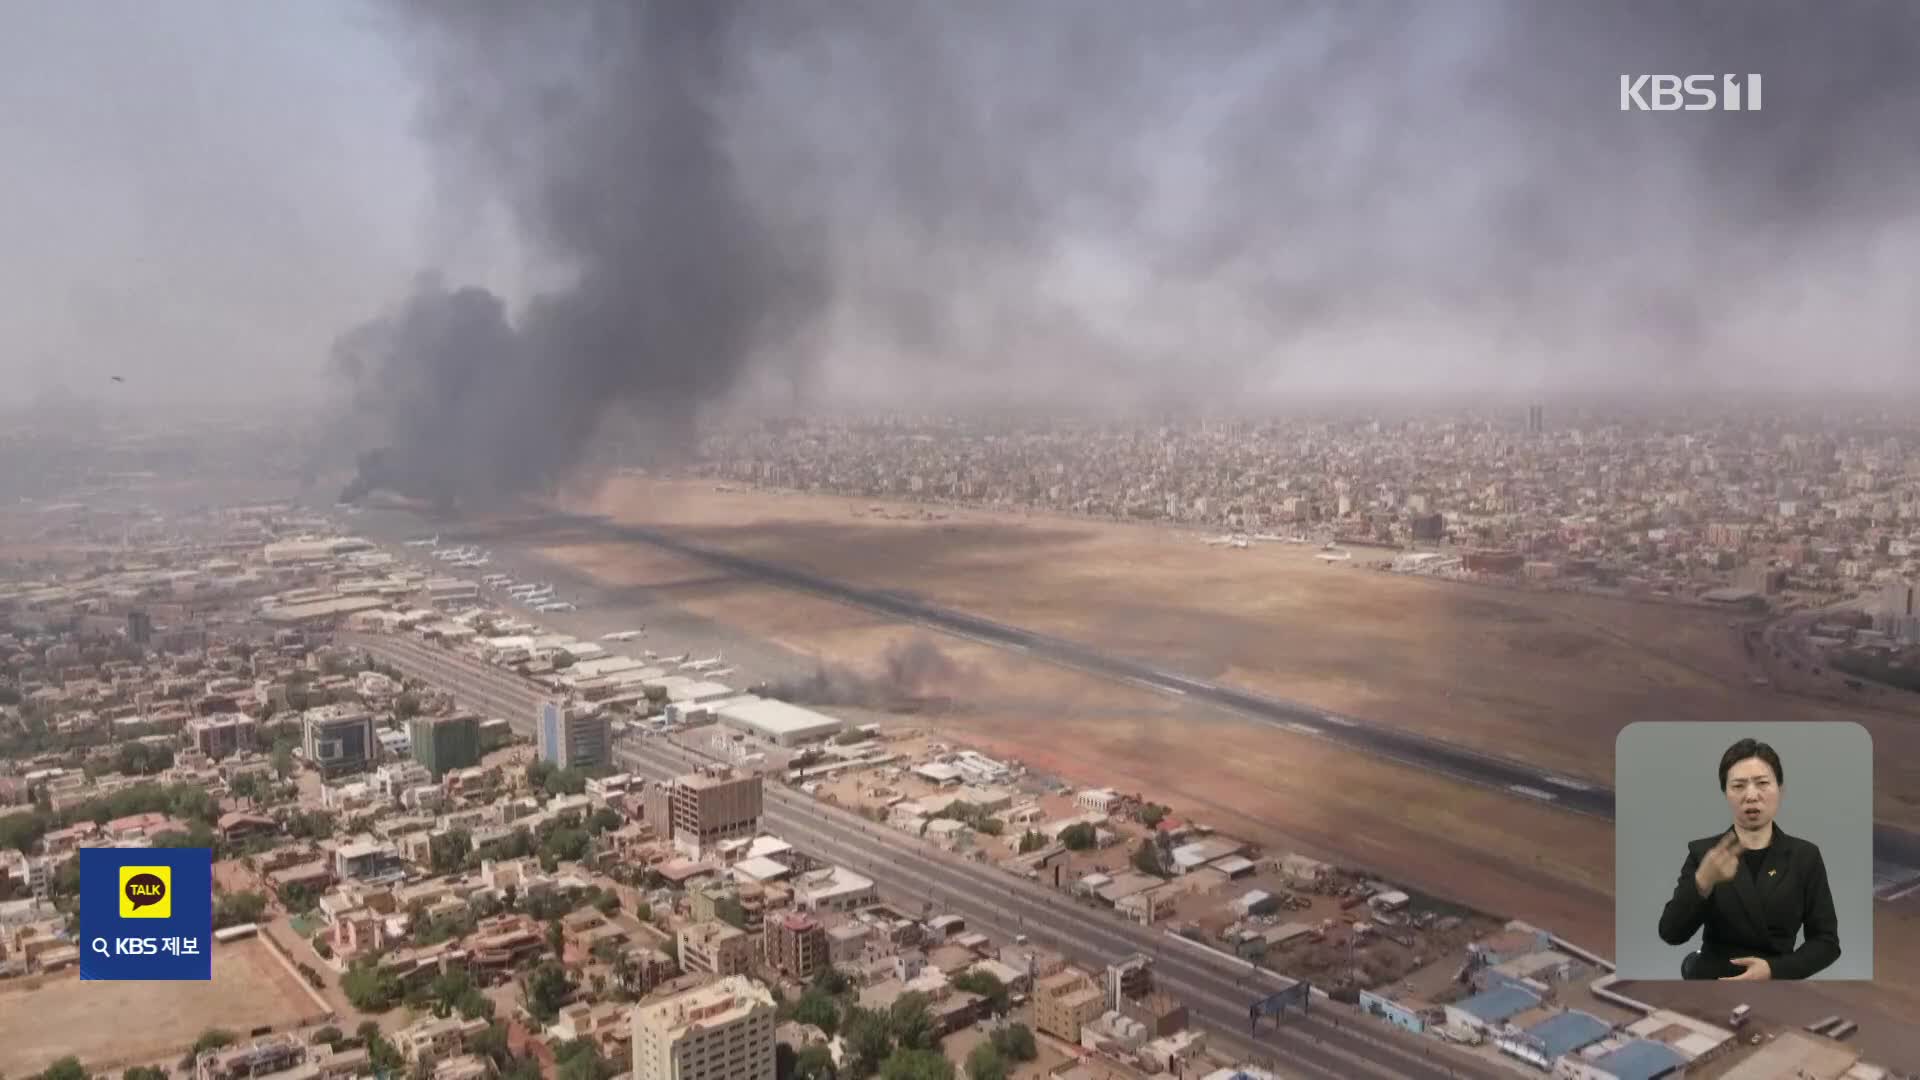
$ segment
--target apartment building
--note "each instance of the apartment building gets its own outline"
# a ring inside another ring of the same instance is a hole
[[[768,989],[747,977],[735,975],[633,1010],[632,1080],[775,1080],[775,1003]]]
[[[187,739],[194,748],[213,761],[239,753],[255,751],[258,747],[257,740],[258,723],[253,718],[237,712],[195,718],[189,722],[186,729]]]
[[[829,964],[829,941],[826,929],[820,921],[807,914],[792,913],[766,920],[763,942],[764,954],[769,966],[783,975],[802,980],[810,979]]]
[[[1082,1026],[1098,1018],[1107,1008],[1106,997],[1101,987],[1085,972],[1075,969],[1068,969],[1038,980],[1033,993],[1035,1025],[1038,1030],[1072,1044],[1079,1044]]]
[[[644,798],[645,816],[665,839],[671,839],[676,849],[694,859],[702,858],[724,840],[755,836],[765,803],[760,775],[738,773],[725,766],[711,766],[648,788]]]
[[[704,972],[720,976],[745,975],[754,961],[755,940],[751,934],[725,923],[715,921],[691,924],[679,932],[677,940],[681,967],[687,972]]]
[[[409,723],[413,759],[430,772],[437,781],[453,770],[474,767],[480,762],[480,744],[479,718],[472,713],[449,716],[415,716]]]

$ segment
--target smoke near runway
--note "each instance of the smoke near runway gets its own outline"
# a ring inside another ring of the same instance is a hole
[[[801,705],[854,707],[898,713],[953,711],[960,705],[962,692],[971,697],[981,693],[980,673],[955,661],[928,638],[917,637],[890,646],[874,669],[863,671],[839,665],[822,664],[806,677],[768,684],[759,690],[767,696]]]

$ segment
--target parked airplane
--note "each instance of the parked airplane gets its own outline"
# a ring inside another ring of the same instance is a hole
[[[683,653],[675,656],[657,658],[663,663],[670,664],[679,664],[685,661],[690,657],[690,653]]]
[[[1245,537],[1233,535],[1224,535],[1211,538],[1205,541],[1207,545],[1217,547],[1246,548],[1250,545]]]
[[[572,612],[578,609],[572,602],[560,601],[538,604],[535,610],[543,613],[564,612]]]
[[[417,538],[404,541],[405,546],[414,547],[426,547],[428,548],[437,547],[439,540],[438,534],[430,538]]]
[[[709,678],[717,679],[733,675],[737,669],[731,667],[726,667],[706,672]]]
[[[633,640],[643,635],[643,630],[636,629],[614,632],[602,635],[601,641],[625,642]]]
[[[684,662],[680,665],[683,669],[698,672],[708,672],[723,665],[723,654],[716,654],[715,656],[696,661]]]

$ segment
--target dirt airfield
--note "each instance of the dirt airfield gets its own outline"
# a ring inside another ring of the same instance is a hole
[[[1920,719],[1894,711],[1841,708],[1754,688],[1726,618],[1714,611],[1441,582],[1363,569],[1364,550],[1349,564],[1323,564],[1307,546],[1266,544],[1243,550],[1207,547],[1192,532],[1080,519],[739,489],[698,482],[621,476],[568,508],[672,532],[695,543],[925,600],[1323,709],[1401,727],[1611,785],[1615,735],[1634,720],[1856,720],[1873,732],[1876,752],[1875,802],[1879,819],[1920,828]],[[1361,755],[1320,740],[958,638],[933,634],[947,660],[930,692],[954,697],[961,706],[914,720],[1076,781],[1161,795],[1179,811],[1266,844],[1363,865],[1423,890],[1546,925],[1603,952],[1612,951],[1612,831],[1609,824]],[[540,551],[610,587],[639,588],[690,612],[829,663],[870,670],[929,631],[844,604],[718,573],[710,565],[643,545],[557,536]],[[1876,985],[1822,984],[1819,993],[1860,1019],[1920,1015],[1920,919],[1908,905],[1876,905]]]

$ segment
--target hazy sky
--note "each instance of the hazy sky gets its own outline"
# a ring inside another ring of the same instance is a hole
[[[367,8],[350,0],[298,3],[104,0],[75,4],[7,0],[0,35],[0,277],[0,399],[17,401],[61,384],[83,394],[250,397],[320,386],[329,343],[345,328],[393,299],[421,267],[439,259],[490,257],[446,242],[460,233],[433,220],[426,150],[412,135],[417,88]],[[107,383],[108,373],[124,374],[124,387]]]
[[[608,401],[675,416],[745,383],[881,400],[909,393],[1159,402],[1379,387],[1445,390],[1845,384],[1912,391],[1920,382],[1920,4],[1422,4],[1045,0],[667,4],[643,18],[626,3],[6,3],[0,48],[2,401],[58,385],[120,393],[268,395],[341,388],[334,342],[353,328],[359,390],[392,426],[496,427],[542,386],[556,399],[530,412],[538,427],[588,430]],[[1620,113],[1620,73],[1762,72],[1764,112]],[[534,474],[578,452],[570,438]]]

